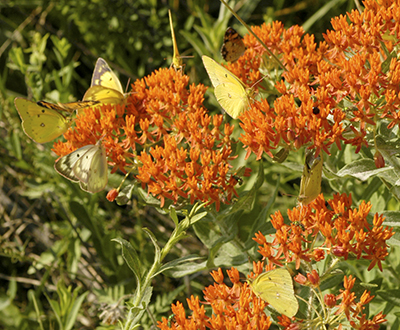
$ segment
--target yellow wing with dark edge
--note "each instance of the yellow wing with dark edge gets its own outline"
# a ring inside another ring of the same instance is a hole
[[[35,102],[22,98],[16,98],[14,102],[16,108],[22,120],[22,126],[26,135],[36,142],[41,143],[45,143],[53,140],[66,132],[70,125],[69,120],[59,112],[65,110],[56,104],[50,104],[53,106],[42,106]]]

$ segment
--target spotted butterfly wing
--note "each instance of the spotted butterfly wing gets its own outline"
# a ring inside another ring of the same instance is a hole
[[[230,62],[234,62],[238,60],[244,53],[246,49],[246,47],[243,42],[243,38],[239,35],[235,29],[228,27],[225,33],[224,38],[223,44],[221,48],[221,54],[225,61]]]
[[[299,307],[298,302],[294,294],[293,282],[290,274],[288,270],[284,268],[277,268],[259,275],[250,285],[254,293],[262,299],[270,304],[278,313],[286,315],[288,317],[293,317],[297,312]]]
[[[16,98],[14,102],[16,108],[22,120],[22,126],[26,135],[36,142],[41,143],[45,143],[53,140],[66,132],[70,125],[70,121],[60,112],[64,110],[63,108],[55,104],[50,104],[53,106],[43,106],[35,102],[22,98]]]
[[[80,182],[81,188],[86,191],[93,193],[95,193],[103,190],[107,184],[108,180],[108,171],[106,151],[100,139],[99,142],[94,145],[88,145],[74,151],[69,154],[58,159],[55,164],[56,171],[68,179],[74,182]]]

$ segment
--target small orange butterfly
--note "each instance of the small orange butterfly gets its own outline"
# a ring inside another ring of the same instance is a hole
[[[234,62],[245,53],[246,47],[243,42],[243,38],[237,33],[238,32],[229,26],[226,31],[224,36],[224,40],[223,44],[221,48],[221,54],[225,61],[230,62]]]

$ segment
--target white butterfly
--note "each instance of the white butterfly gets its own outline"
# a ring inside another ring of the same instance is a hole
[[[95,193],[103,190],[107,184],[108,180],[108,170],[106,150],[100,139],[95,145],[87,145],[74,151],[67,155],[60,158],[56,161],[54,166],[57,172],[68,179],[74,182],[79,182],[82,189],[91,193]]]

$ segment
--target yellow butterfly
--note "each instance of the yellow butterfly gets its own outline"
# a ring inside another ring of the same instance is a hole
[[[45,143],[53,140],[66,132],[70,125],[70,120],[60,112],[65,111],[71,112],[77,109],[91,106],[97,103],[92,101],[88,102],[82,101],[66,103],[61,103],[55,104],[43,101],[35,102],[22,98],[16,98],[14,101],[15,106],[22,120],[22,124],[25,134],[37,143]]]
[[[172,19],[171,11],[169,9],[169,17],[171,32],[173,44],[173,56],[171,66],[177,71],[182,70],[183,66],[183,62],[181,56],[180,56],[176,41],[174,30],[173,26]]]
[[[214,93],[221,107],[233,118],[237,118],[242,113],[249,108],[250,105],[249,100],[255,92],[252,89],[247,87],[243,82],[232,73],[209,57],[204,55],[202,59],[207,72],[214,87]]]
[[[235,29],[228,27],[225,33],[222,47],[220,52],[225,61],[230,62],[234,62],[238,60],[244,53],[246,49],[246,47],[243,42],[243,38],[239,35]]]
[[[14,102],[16,108],[22,120],[22,126],[26,135],[36,142],[43,143],[51,141],[66,132],[70,124],[68,119],[59,112],[65,110],[53,103],[51,107],[45,107],[40,105],[35,102],[22,98],[16,98]]]
[[[99,101],[100,103],[119,104],[124,104],[128,94],[124,94],[124,92],[120,81],[104,59],[98,58],[96,63],[91,82],[91,86],[86,92],[82,100]]]
[[[321,152],[316,158],[314,153],[307,149],[306,154],[306,160],[304,165],[303,172],[301,180],[300,189],[298,200],[301,205],[306,205],[313,201],[320,193],[321,189],[321,183],[323,163],[323,160]]]
[[[89,192],[94,193],[101,191],[106,187],[108,180],[108,170],[106,150],[100,139],[95,145],[87,145],[74,151],[67,155],[57,159],[54,166],[57,172],[66,178],[74,182],[79,182],[82,189]]]
[[[293,284],[291,276],[288,270],[284,268],[277,268],[259,275],[250,285],[254,293],[263,300],[267,302],[278,311],[277,312],[291,318],[297,313],[299,307],[298,302],[294,294]]]

